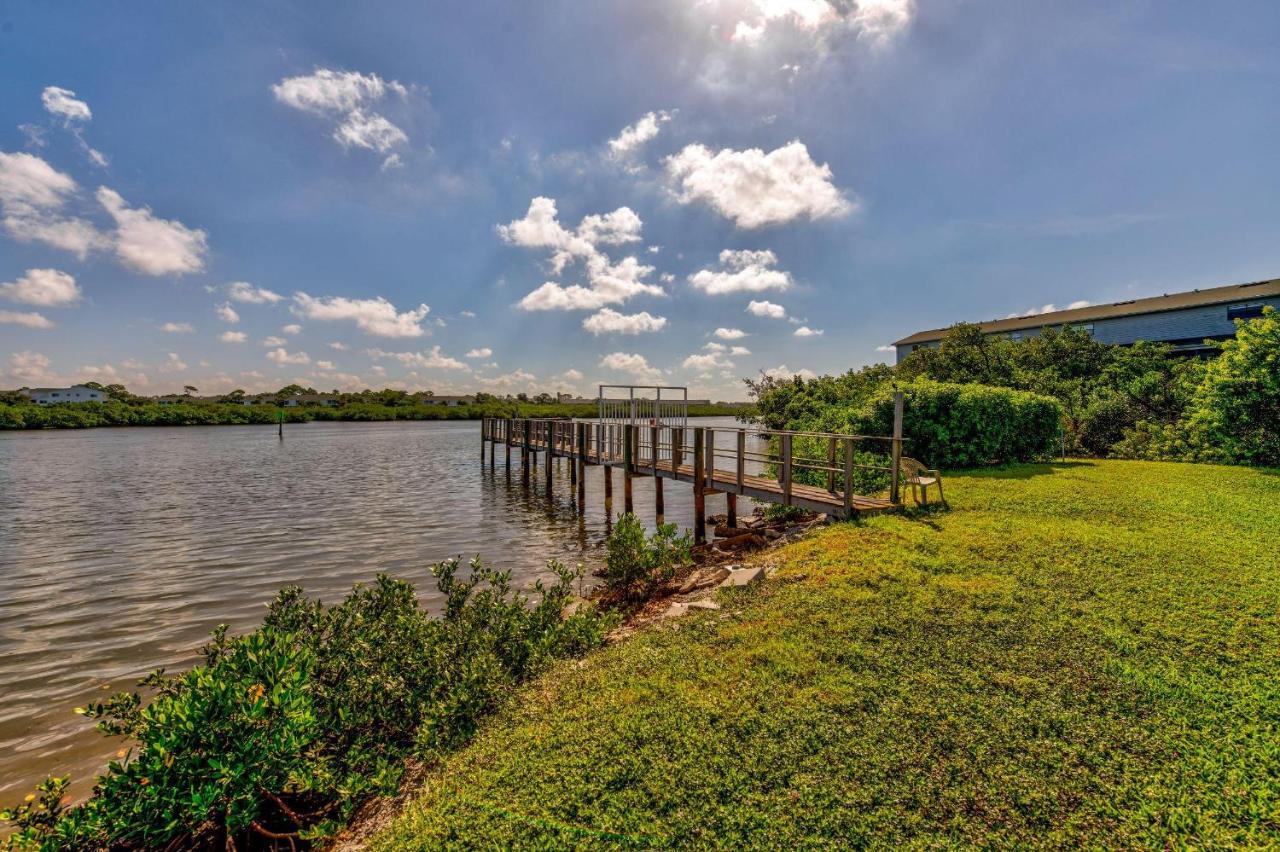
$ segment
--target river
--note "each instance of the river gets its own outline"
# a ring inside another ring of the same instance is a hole
[[[329,602],[381,572],[415,581],[428,608],[440,602],[427,566],[454,556],[481,555],[488,564],[510,569],[519,588],[546,576],[547,559],[598,565],[606,532],[601,469],[588,468],[586,515],[577,514],[565,466],[558,473],[550,502],[542,491],[542,468],[532,494],[504,473],[501,450],[494,474],[480,464],[479,422],[319,423],[287,425],[281,441],[273,426],[96,429],[79,431],[0,432],[0,806],[14,804],[46,774],[70,774],[80,795],[121,744],[103,738],[73,708],[133,685],[156,666],[178,671],[191,664],[213,627],[225,621],[236,633],[255,627],[278,588],[294,583]],[[692,526],[692,494],[688,485],[667,483],[666,520]],[[653,524],[652,480],[635,480],[636,514]],[[722,497],[711,497],[707,512],[723,511]],[[707,418],[705,425],[732,425],[732,418]]]

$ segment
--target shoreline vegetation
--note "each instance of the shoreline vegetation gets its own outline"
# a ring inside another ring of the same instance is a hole
[[[118,400],[40,405],[30,402],[0,402],[0,430],[75,429],[102,427],[146,426],[265,425],[277,423],[282,412],[285,423],[477,420],[487,417],[591,418],[599,414],[596,405],[544,403],[496,398],[471,404],[448,406],[405,399],[355,399],[335,406],[305,405],[286,407],[203,401],[160,403],[141,398]],[[749,416],[754,409],[748,404],[717,404],[689,406],[689,417],[732,416]]]

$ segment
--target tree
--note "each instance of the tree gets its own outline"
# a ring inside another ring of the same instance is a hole
[[[190,385],[184,385],[184,394],[187,396],[191,396],[198,392],[198,388]]]
[[[1192,437],[1217,448],[1226,460],[1280,467],[1280,316],[1268,305],[1260,317],[1248,321],[1236,320],[1237,336],[1222,343],[1222,354],[1206,366],[1203,378],[1194,394],[1187,419]]]

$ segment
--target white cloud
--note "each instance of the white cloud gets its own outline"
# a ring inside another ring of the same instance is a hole
[[[304,365],[310,363],[310,357],[304,352],[289,353],[282,347],[277,347],[267,353],[267,358],[277,364],[282,365]]]
[[[233,282],[227,286],[228,295],[231,300],[243,303],[256,304],[278,303],[285,297],[268,289],[257,287],[247,282]]]
[[[337,351],[345,351],[349,349],[348,345],[343,342],[336,341],[329,343],[329,347]]]
[[[747,312],[758,317],[777,319],[783,319],[787,315],[784,307],[773,302],[752,300],[748,305]]]
[[[638,379],[655,382],[662,377],[661,371],[650,365],[645,357],[639,354],[632,354],[620,352],[615,352],[604,356],[598,364],[605,368],[629,374]]]
[[[691,144],[665,161],[677,200],[681,203],[704,202],[740,227],[750,229],[790,222],[803,216],[813,220],[845,215],[856,208],[832,182],[832,172],[828,165],[815,163],[804,144],[797,140],[766,154],[757,148],[740,151],[723,149],[715,153],[702,144]]]
[[[50,114],[61,118],[67,121],[87,121],[91,119],[92,115],[87,103],[75,97],[75,92],[70,90],[54,86],[49,86],[42,91],[42,102],[44,107]]]
[[[702,269],[687,278],[691,285],[711,295],[772,290],[788,290],[793,282],[788,272],[771,268],[777,263],[777,256],[770,250],[722,250],[719,256],[720,270]]]
[[[444,354],[439,345],[433,345],[430,350],[419,352],[388,352],[376,349],[367,350],[367,354],[374,359],[389,358],[397,360],[409,367],[429,369],[439,369],[469,371],[470,367],[461,361]]]
[[[49,358],[41,353],[25,350],[11,355],[5,370],[5,374],[13,383],[29,386],[44,384],[51,384],[59,380],[50,369],[51,363]]]
[[[560,376],[561,379],[567,382],[580,382],[584,379],[584,375],[581,371],[571,368],[564,371]]]
[[[743,346],[736,345],[731,347],[729,354],[734,357],[748,356],[751,354],[750,350]]]
[[[77,190],[75,180],[55,169],[42,159],[30,154],[0,152],[0,209],[5,229],[17,240],[25,242],[38,241],[72,252],[82,259],[92,250],[109,247],[110,240],[84,219],[63,217],[59,212],[66,202]]]
[[[888,353],[895,352],[896,348],[892,345],[887,344],[876,347],[875,351],[879,352]]]
[[[824,332],[821,330],[816,330],[812,329],[807,326],[801,326],[794,331],[794,336],[804,338],[808,337],[821,336]]]
[[[265,338],[261,341],[261,345],[269,348],[272,347],[277,347],[286,345],[288,341],[286,339],[279,336],[272,335]]]
[[[419,337],[426,333],[420,325],[431,309],[424,303],[412,310],[398,312],[394,305],[383,297],[367,299],[353,299],[337,296],[315,298],[303,292],[296,292],[293,297],[295,304],[292,310],[300,316],[308,319],[322,321],[352,320],[362,330],[371,335],[383,337]]]
[[[666,317],[656,317],[646,312],[625,315],[609,308],[605,308],[583,320],[582,327],[594,335],[607,333],[636,334],[659,331],[667,324]]]
[[[228,343],[244,343],[247,339],[247,335],[245,332],[228,330],[223,332],[219,336],[219,340]]]
[[[461,317],[468,318],[475,318],[476,316],[475,312],[468,310],[463,310],[459,312]]]
[[[286,334],[292,335],[296,335],[300,333],[302,329],[302,326],[298,324],[287,324],[281,328],[281,331]]]
[[[167,359],[160,367],[161,371],[166,372],[181,372],[187,370],[188,365],[182,361],[178,353],[171,352],[167,354]]]
[[[4,310],[0,310],[0,324],[14,324],[36,329],[48,329],[54,326],[52,322],[42,315],[36,312],[19,312]]]
[[[333,133],[334,139],[347,148],[354,146],[385,153],[394,146],[408,141],[407,135],[398,127],[383,116],[376,113],[366,113],[360,110],[354,110],[340,123]],[[397,167],[400,163],[399,155],[392,155],[383,162],[384,169]]]
[[[318,68],[313,73],[283,79],[271,87],[277,101],[301,111],[338,120],[331,136],[344,148],[358,147],[385,153],[391,148],[408,142],[407,134],[383,115],[372,110],[372,106],[395,94],[404,99],[408,94],[408,88],[394,80],[388,81],[374,74]],[[393,168],[400,164],[399,155],[393,155],[383,160],[383,169]]]
[[[764,375],[783,380],[789,379],[797,377],[807,380],[811,380],[816,378],[816,374],[812,371],[807,369],[801,369],[792,371],[784,364],[770,369],[761,371]]]
[[[115,248],[118,258],[127,266],[149,275],[180,275],[201,271],[204,267],[204,256],[207,251],[207,237],[203,230],[190,228],[175,220],[166,220],[155,217],[148,207],[129,208],[119,194],[105,187],[99,187],[96,198],[116,223]]]
[[[609,140],[608,145],[610,157],[615,160],[627,158],[633,154],[646,143],[658,135],[661,124],[670,120],[671,114],[665,111],[649,111],[635,123],[624,128],[616,138]]]
[[[733,42],[750,46],[760,45],[771,32],[785,28],[804,35],[816,43],[840,32],[852,32],[859,38],[878,46],[885,44],[906,30],[914,17],[914,0],[858,0],[852,3],[836,3],[829,0],[751,0],[741,8],[742,17],[734,26],[730,36]]]
[[[72,305],[80,300],[82,293],[74,277],[69,274],[53,269],[36,268],[27,270],[25,274],[14,282],[0,283],[0,298],[20,303],[47,307]]]
[[[316,362],[316,367],[321,370],[332,371],[336,368],[333,362],[325,360],[320,360]]]
[[[192,324],[184,322],[166,322],[159,327],[161,331],[168,333],[192,333],[196,330]]]
[[[713,332],[714,336],[722,340],[738,340],[748,335],[740,329],[720,327]]]
[[[730,356],[730,349],[723,344],[715,342],[709,342],[703,346],[703,352],[690,355],[682,363],[683,369],[705,372],[717,369],[732,369],[735,365]],[[735,347],[736,350],[742,347]]]
[[[492,353],[492,349],[488,347],[482,347],[480,348],[474,348],[467,352],[465,357],[470,358],[477,358],[482,359],[491,357]]]
[[[219,319],[227,323],[238,323],[240,319],[238,312],[227,303],[223,303],[214,309]]]
[[[664,295],[662,288],[644,281],[655,269],[630,256],[613,264],[598,246],[639,242],[642,225],[640,217],[628,207],[621,207],[605,215],[594,214],[584,217],[575,231],[570,231],[558,221],[555,200],[545,197],[534,197],[524,218],[497,227],[498,235],[508,243],[528,248],[543,248],[552,250],[550,265],[553,273],[559,276],[570,263],[581,261],[586,271],[589,287],[548,282],[524,297],[519,304],[526,310],[553,310],[596,309],[605,305],[620,303],[639,295]]]
[[[1032,308],[1022,313],[1012,313],[1006,316],[1009,319],[1030,316],[1034,316],[1046,313],[1050,313],[1062,310],[1069,310],[1087,307],[1091,306],[1091,302],[1084,300],[1079,300],[1070,303],[1064,308],[1056,305],[1052,303],[1046,304],[1039,308]]]

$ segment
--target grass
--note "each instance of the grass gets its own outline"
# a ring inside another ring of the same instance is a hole
[[[375,848],[517,848],[961,846],[1039,847],[1276,846],[1280,842],[1280,476],[1275,471],[1139,462],[1088,462],[952,475],[945,481],[953,512],[835,525],[768,558],[784,564],[775,579],[723,599],[726,608],[637,636],[539,679],[484,727],[472,744],[435,767],[404,814],[375,840]]]

